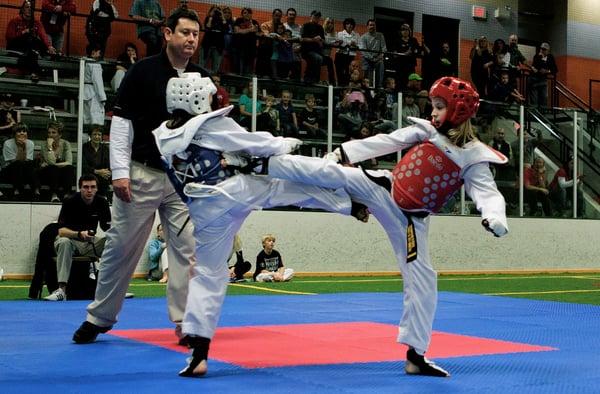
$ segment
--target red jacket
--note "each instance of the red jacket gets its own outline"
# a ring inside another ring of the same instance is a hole
[[[23,31],[29,28],[30,22],[25,20],[20,16],[14,18],[8,23],[6,33],[6,39],[7,43],[20,36],[24,34]],[[34,33],[40,38],[47,48],[51,46],[50,45],[45,30],[43,26],[37,19],[34,23]]]
[[[60,33],[64,31],[64,26],[68,18],[67,14],[72,14],[76,12],[76,6],[73,0],[43,0],[42,9],[41,21],[47,33],[50,34]],[[57,13],[53,11],[57,5],[62,6],[62,11]],[[53,15],[56,15],[55,23],[51,23]]]

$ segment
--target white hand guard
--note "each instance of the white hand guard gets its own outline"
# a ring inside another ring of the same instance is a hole
[[[488,219],[484,219],[482,220],[482,224],[486,230],[491,232],[497,237],[501,237],[507,234],[508,230],[498,219],[494,218],[490,218]]]
[[[286,144],[286,152],[284,153],[290,153],[296,150],[302,145],[302,141],[298,139],[289,137],[285,137],[284,139]]]
[[[341,162],[342,158],[341,151],[339,147],[337,148],[331,152],[327,153],[324,157],[325,159],[330,160],[336,163],[337,163]]]

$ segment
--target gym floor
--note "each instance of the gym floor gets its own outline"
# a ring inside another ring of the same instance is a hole
[[[464,392],[597,393],[600,386],[600,306],[442,291],[440,295],[431,348],[426,355],[453,374],[449,379],[404,375],[405,347],[395,342],[402,305],[401,292],[337,293],[302,295],[237,295],[227,296],[217,333],[211,345],[208,376],[199,379],[179,378],[176,373],[184,367],[187,350],[176,345],[172,324],[167,320],[165,298],[137,298],[127,300],[114,330],[100,336],[95,344],[76,345],[71,342],[72,333],[84,319],[87,301],[52,302],[0,301],[0,386],[5,393],[48,392],[52,393],[89,392],[154,392],[196,390],[211,393],[329,393],[415,393]]]

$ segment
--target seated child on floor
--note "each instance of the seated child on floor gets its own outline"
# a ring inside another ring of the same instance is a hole
[[[268,234],[262,237],[263,250],[258,254],[256,262],[256,270],[253,277],[256,282],[288,281],[291,280],[294,274],[294,270],[290,268],[285,268],[283,264],[281,255],[277,250],[273,249],[276,239],[274,235]]]

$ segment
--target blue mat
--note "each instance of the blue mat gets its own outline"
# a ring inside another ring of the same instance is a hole
[[[0,393],[70,393],[173,392],[181,390],[200,390],[207,393],[315,393],[328,392],[351,393],[438,393],[442,392],[503,393],[600,393],[600,307],[594,306],[442,292],[440,296],[435,326],[436,331],[554,347],[556,351],[448,358],[436,360],[453,375],[449,379],[409,376],[403,373],[403,361],[249,369],[213,360],[209,360],[209,375],[202,379],[185,379],[177,376],[177,371],[185,365],[183,354],[157,347],[104,334],[93,345],[74,345],[71,341],[72,333],[84,319],[86,302],[44,302],[20,301],[0,303]],[[220,326],[225,327],[260,325],[340,322],[373,322],[397,325],[401,311],[401,295],[394,293],[356,293],[310,296],[230,296],[226,299]],[[171,328],[172,324],[166,319],[165,299],[131,299],[126,302],[116,329]]]

